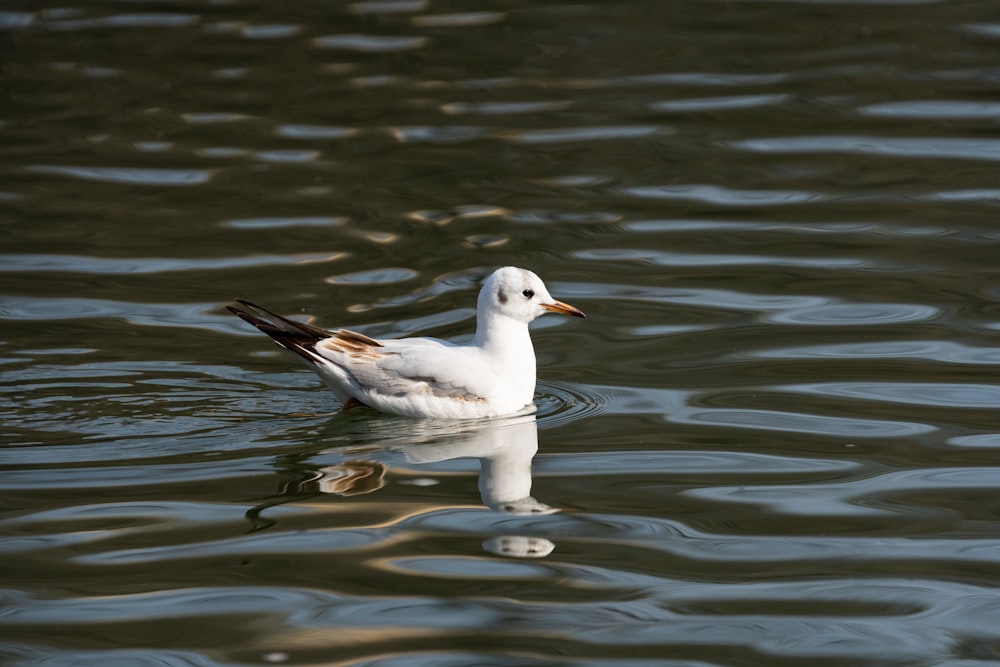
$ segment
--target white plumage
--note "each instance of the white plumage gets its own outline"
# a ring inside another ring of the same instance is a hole
[[[508,266],[495,271],[485,282],[478,296],[476,336],[471,343],[460,345],[433,338],[374,339],[348,329],[326,330],[282,317],[244,300],[238,300],[244,308],[229,306],[231,311],[273,338],[276,343],[302,357],[344,403],[345,409],[361,404],[386,412],[410,417],[459,418],[484,418],[516,413],[532,403],[536,375],[535,356],[527,324],[549,311],[585,318],[581,310],[552,298],[541,279],[531,271]]]

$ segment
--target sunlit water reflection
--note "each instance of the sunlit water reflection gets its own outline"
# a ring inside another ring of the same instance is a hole
[[[4,8],[0,188],[0,554],[0,662],[13,665],[338,665],[391,667],[495,665],[974,665],[1000,661],[1000,560],[997,227],[996,49],[1000,20],[992,3],[971,1],[509,3],[468,6],[421,0],[367,0],[337,4],[152,3]],[[478,284],[495,266],[525,265],[591,317],[585,323],[543,318],[533,327],[540,372],[535,415],[489,423],[429,423],[355,411],[344,414],[310,372],[224,311],[234,295],[274,305],[281,313],[378,336],[429,335],[469,340]]]

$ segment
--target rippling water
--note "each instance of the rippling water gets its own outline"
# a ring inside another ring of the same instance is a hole
[[[563,2],[387,0],[283,5],[158,1],[72,4],[41,10],[20,2],[0,10],[0,152],[0,419],[0,553],[0,662],[12,665],[330,665],[347,666],[974,665],[1000,662],[1000,383],[1000,282],[999,10],[988,0]],[[339,409],[310,372],[224,310],[237,295],[328,326],[348,326],[373,335],[469,336],[479,281],[503,263],[527,266],[545,277],[554,295],[586,310],[588,321],[545,318],[534,329],[540,374],[537,415],[479,423],[425,422]]]

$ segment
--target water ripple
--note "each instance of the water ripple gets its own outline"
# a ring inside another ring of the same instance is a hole
[[[507,135],[508,140],[518,143],[535,144],[630,139],[642,138],[664,133],[664,129],[657,126],[596,126],[592,127],[559,128],[513,132]]]
[[[201,21],[201,16],[192,14],[142,13],[132,13],[130,14],[114,14],[102,17],[87,19],[63,20],[47,21],[40,23],[50,30],[63,31],[113,28],[118,29],[149,28],[170,28],[191,26]]]
[[[0,272],[57,272],[99,274],[153,274],[199,270],[224,270],[242,267],[254,267],[277,266],[336,261],[344,257],[340,253],[304,253],[291,255],[257,255],[233,257],[195,258],[115,258],[73,255],[36,255],[30,254],[0,255]],[[284,219],[232,221],[231,226],[243,228],[268,228],[304,225],[318,225],[337,224],[333,218],[318,219]]]
[[[710,184],[647,186],[631,187],[621,190],[625,194],[640,198],[669,200],[673,199],[697,201],[725,206],[767,206],[800,204],[820,201],[827,198],[816,192],[784,190],[741,190]]]
[[[811,346],[784,346],[779,349],[766,349],[747,352],[750,357],[772,359],[811,359],[815,360],[830,359],[836,360],[857,359],[918,359],[940,363],[979,365],[1000,365],[1000,348],[988,347],[974,347],[951,341],[930,340],[928,341],[898,341],[835,343]]]
[[[477,26],[493,24],[505,20],[507,16],[506,12],[486,11],[465,12],[416,16],[412,18],[413,24],[422,27],[454,27]]]
[[[828,459],[781,456],[739,452],[706,452],[675,450],[667,451],[626,451],[618,450],[612,453],[594,452],[543,460],[537,467],[538,473],[556,472],[561,475],[601,475],[609,473],[639,475],[653,471],[670,471],[671,475],[701,475],[708,474],[731,475],[817,475],[829,480],[831,473],[840,476],[860,471],[861,467],[857,462]]]
[[[27,28],[36,22],[37,14],[34,12],[0,11],[0,30],[15,30]]]
[[[320,152],[316,150],[268,150],[266,151],[259,151],[254,154],[258,159],[265,162],[284,163],[296,163],[313,161],[319,158]]]
[[[570,105],[566,101],[525,101],[523,102],[456,102],[443,105],[441,110],[445,113],[458,115],[473,114],[490,116],[559,111]]]
[[[867,382],[830,382],[826,383],[788,385],[779,388],[785,390],[825,396],[834,396],[917,405],[960,408],[991,409],[1000,408],[1000,386],[968,383]]]
[[[80,564],[105,565],[147,564],[224,556],[237,556],[248,553],[269,554],[314,552],[328,554],[374,546],[386,538],[382,531],[370,529],[351,530],[341,529],[325,531],[311,531],[305,534],[277,531],[223,539],[129,549],[113,550],[80,555],[73,560]]]
[[[600,83],[605,86],[650,86],[654,87],[663,86],[725,86],[730,87],[770,85],[781,83],[789,76],[785,73],[741,73],[700,71],[698,72],[671,72],[636,75],[627,75],[605,80]]]
[[[292,124],[288,125],[281,125],[274,130],[277,136],[294,139],[299,139],[311,141],[319,140],[342,139],[350,138],[358,133],[358,128],[350,127],[327,126],[315,125],[303,125]]]
[[[1000,103],[985,101],[942,100],[909,100],[903,101],[873,104],[860,107],[859,112],[866,115],[891,117],[904,119],[911,118],[958,119],[995,119],[1000,117]]]
[[[411,269],[396,267],[382,267],[382,268],[327,277],[324,282],[335,285],[363,285],[388,284],[411,281],[419,275],[417,271]]]
[[[536,401],[541,428],[564,424],[604,413],[607,399],[598,388],[558,382],[542,380],[538,382]]]
[[[382,568],[415,575],[429,575],[459,580],[464,579],[476,580],[483,577],[498,578],[512,577],[523,578],[544,578],[553,576],[553,568],[526,561],[507,561],[500,563],[495,563],[478,558],[412,557],[410,558],[392,560],[379,564]]]
[[[363,0],[351,3],[348,7],[349,11],[359,14],[400,14],[411,13],[425,10],[429,4],[429,0]]]
[[[846,438],[892,438],[909,437],[934,432],[937,428],[925,423],[857,418],[848,418],[798,413],[775,410],[735,410],[725,409],[703,410],[692,409],[680,414],[668,414],[667,420],[682,423],[721,426],[736,428],[798,433]]]
[[[805,308],[793,309],[784,312],[768,315],[769,320],[783,324],[837,326],[871,326],[875,324],[900,324],[934,320],[941,314],[941,309],[928,305],[883,303],[856,303],[854,304],[829,304]]]
[[[209,181],[214,174],[214,170],[202,169],[131,168],[123,167],[88,167],[53,165],[30,165],[22,168],[31,173],[62,175],[87,180],[130,185],[183,186],[200,185]]]
[[[389,128],[389,133],[398,141],[402,143],[425,142],[437,142],[448,143],[481,138],[490,134],[488,129],[475,126],[467,126],[450,125],[446,126],[400,126]]]
[[[615,248],[589,249],[575,251],[574,256],[587,260],[627,260],[647,262],[657,266],[688,267],[695,266],[709,267],[755,265],[809,267],[837,270],[848,268],[870,267],[870,260],[858,258],[825,256],[821,258],[768,256],[764,255],[727,255],[717,254],[683,253],[645,249]]]
[[[238,612],[247,608],[290,607],[298,606],[308,608],[324,604],[333,605],[342,600],[341,596],[317,591],[285,588],[252,587],[237,591],[229,587],[205,587],[156,592],[62,600],[33,599],[26,596],[20,596],[18,607],[7,619],[17,624],[43,623],[76,623],[82,618],[99,618],[109,621],[143,618],[153,619],[186,614],[196,609],[200,614],[220,614]]]
[[[118,318],[136,325],[145,326],[189,327],[204,328],[227,332],[240,331],[240,327],[232,327],[232,318],[217,313],[219,305],[215,303],[186,303],[176,304],[134,303],[100,299],[72,298],[54,298],[42,299],[0,295],[0,313],[5,319],[33,321],[56,320],[67,320],[87,318]]]
[[[955,158],[971,160],[1000,161],[1000,139],[890,137],[818,136],[801,137],[780,137],[733,141],[733,148],[762,153],[790,154],[809,153],[852,153],[862,155],[931,158]]]
[[[923,507],[916,501],[902,498],[918,498],[920,494],[938,493],[955,494],[977,491],[995,492],[1000,485],[997,467],[954,467],[914,470],[892,471],[873,477],[815,484],[792,484],[715,486],[683,491],[684,495],[729,504],[749,504],[766,508],[772,512],[788,515],[831,516],[883,516],[901,519],[904,513],[938,515],[949,510],[939,502]],[[960,549],[950,548],[946,551],[954,557],[1000,560],[997,540],[958,542],[962,543]],[[918,545],[906,557],[918,560],[932,557],[935,542],[940,546],[952,540],[942,538],[925,540]],[[898,541],[891,538],[871,540],[882,547],[870,557],[890,557],[890,548],[882,543]]]
[[[937,427],[925,423],[856,417],[843,417],[778,410],[717,408],[705,406],[698,392],[688,390],[580,385],[542,381],[539,385],[539,412],[540,428],[559,425],[600,415],[659,415],[668,423],[809,434],[815,436],[855,439],[860,438],[898,438],[934,432]]]
[[[979,434],[958,436],[948,439],[948,444],[953,446],[989,449],[996,449],[1000,448],[1000,433],[977,433]]]
[[[127,487],[141,487],[148,484],[150,480],[156,480],[160,483],[176,483],[213,480],[224,478],[236,478],[244,475],[243,471],[213,465],[195,464],[132,465],[125,467],[118,465],[112,459],[112,464],[105,466],[90,466],[85,476],[76,468],[37,467],[29,470],[8,469],[0,471],[0,490],[50,489],[66,491],[72,489],[107,489]],[[128,437],[134,434],[124,431],[118,441],[119,446],[128,441]],[[141,437],[145,435],[140,428],[134,435]]]
[[[303,29],[301,25],[287,24],[265,24],[246,26],[243,30],[243,34],[247,39],[266,40],[281,39],[293,36],[299,34]]]
[[[602,298],[620,301],[646,301],[659,304],[675,304],[707,309],[720,309],[767,314],[801,310],[807,312],[812,309],[835,305],[830,297],[784,293],[760,293],[700,286],[664,287],[643,284],[621,285],[609,281],[604,283],[598,288],[594,287],[567,285],[561,286],[559,291],[567,297],[580,296],[590,298],[599,293]]]
[[[419,36],[397,36],[354,34],[340,34],[313,38],[313,44],[317,47],[323,49],[378,53],[387,53],[410,50],[425,46],[428,38]]]
[[[655,111],[686,113],[690,112],[721,111],[764,107],[782,104],[789,100],[789,96],[785,94],[762,94],[758,95],[739,95],[720,97],[677,99],[667,100],[651,103],[650,107]]]
[[[244,114],[234,112],[214,111],[212,112],[191,112],[181,114],[181,118],[186,122],[195,125],[200,125],[222,123],[228,123],[246,121],[253,118]]]
[[[339,216],[304,216],[300,217],[291,216],[287,217],[253,218],[234,219],[223,222],[224,226],[236,229],[277,229],[295,227],[313,227],[317,226],[328,227],[334,227],[343,225],[349,220],[345,217]],[[346,253],[330,253],[328,254],[317,254],[316,257],[345,257]],[[255,261],[257,256],[247,257],[247,261]]]

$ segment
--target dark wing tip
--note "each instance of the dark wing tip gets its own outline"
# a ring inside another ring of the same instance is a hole
[[[248,311],[231,305],[225,307],[232,313],[248,323],[253,325],[265,332],[268,327],[273,328],[273,324]],[[248,302],[237,299],[236,302],[252,307]]]
[[[272,331],[281,331],[287,333],[317,340],[329,337],[333,335],[331,331],[302,322],[284,317],[270,311],[265,308],[247,300],[237,298],[235,301],[246,308],[246,310],[233,306],[227,306],[228,310],[244,320],[260,329],[269,335],[273,335]]]

